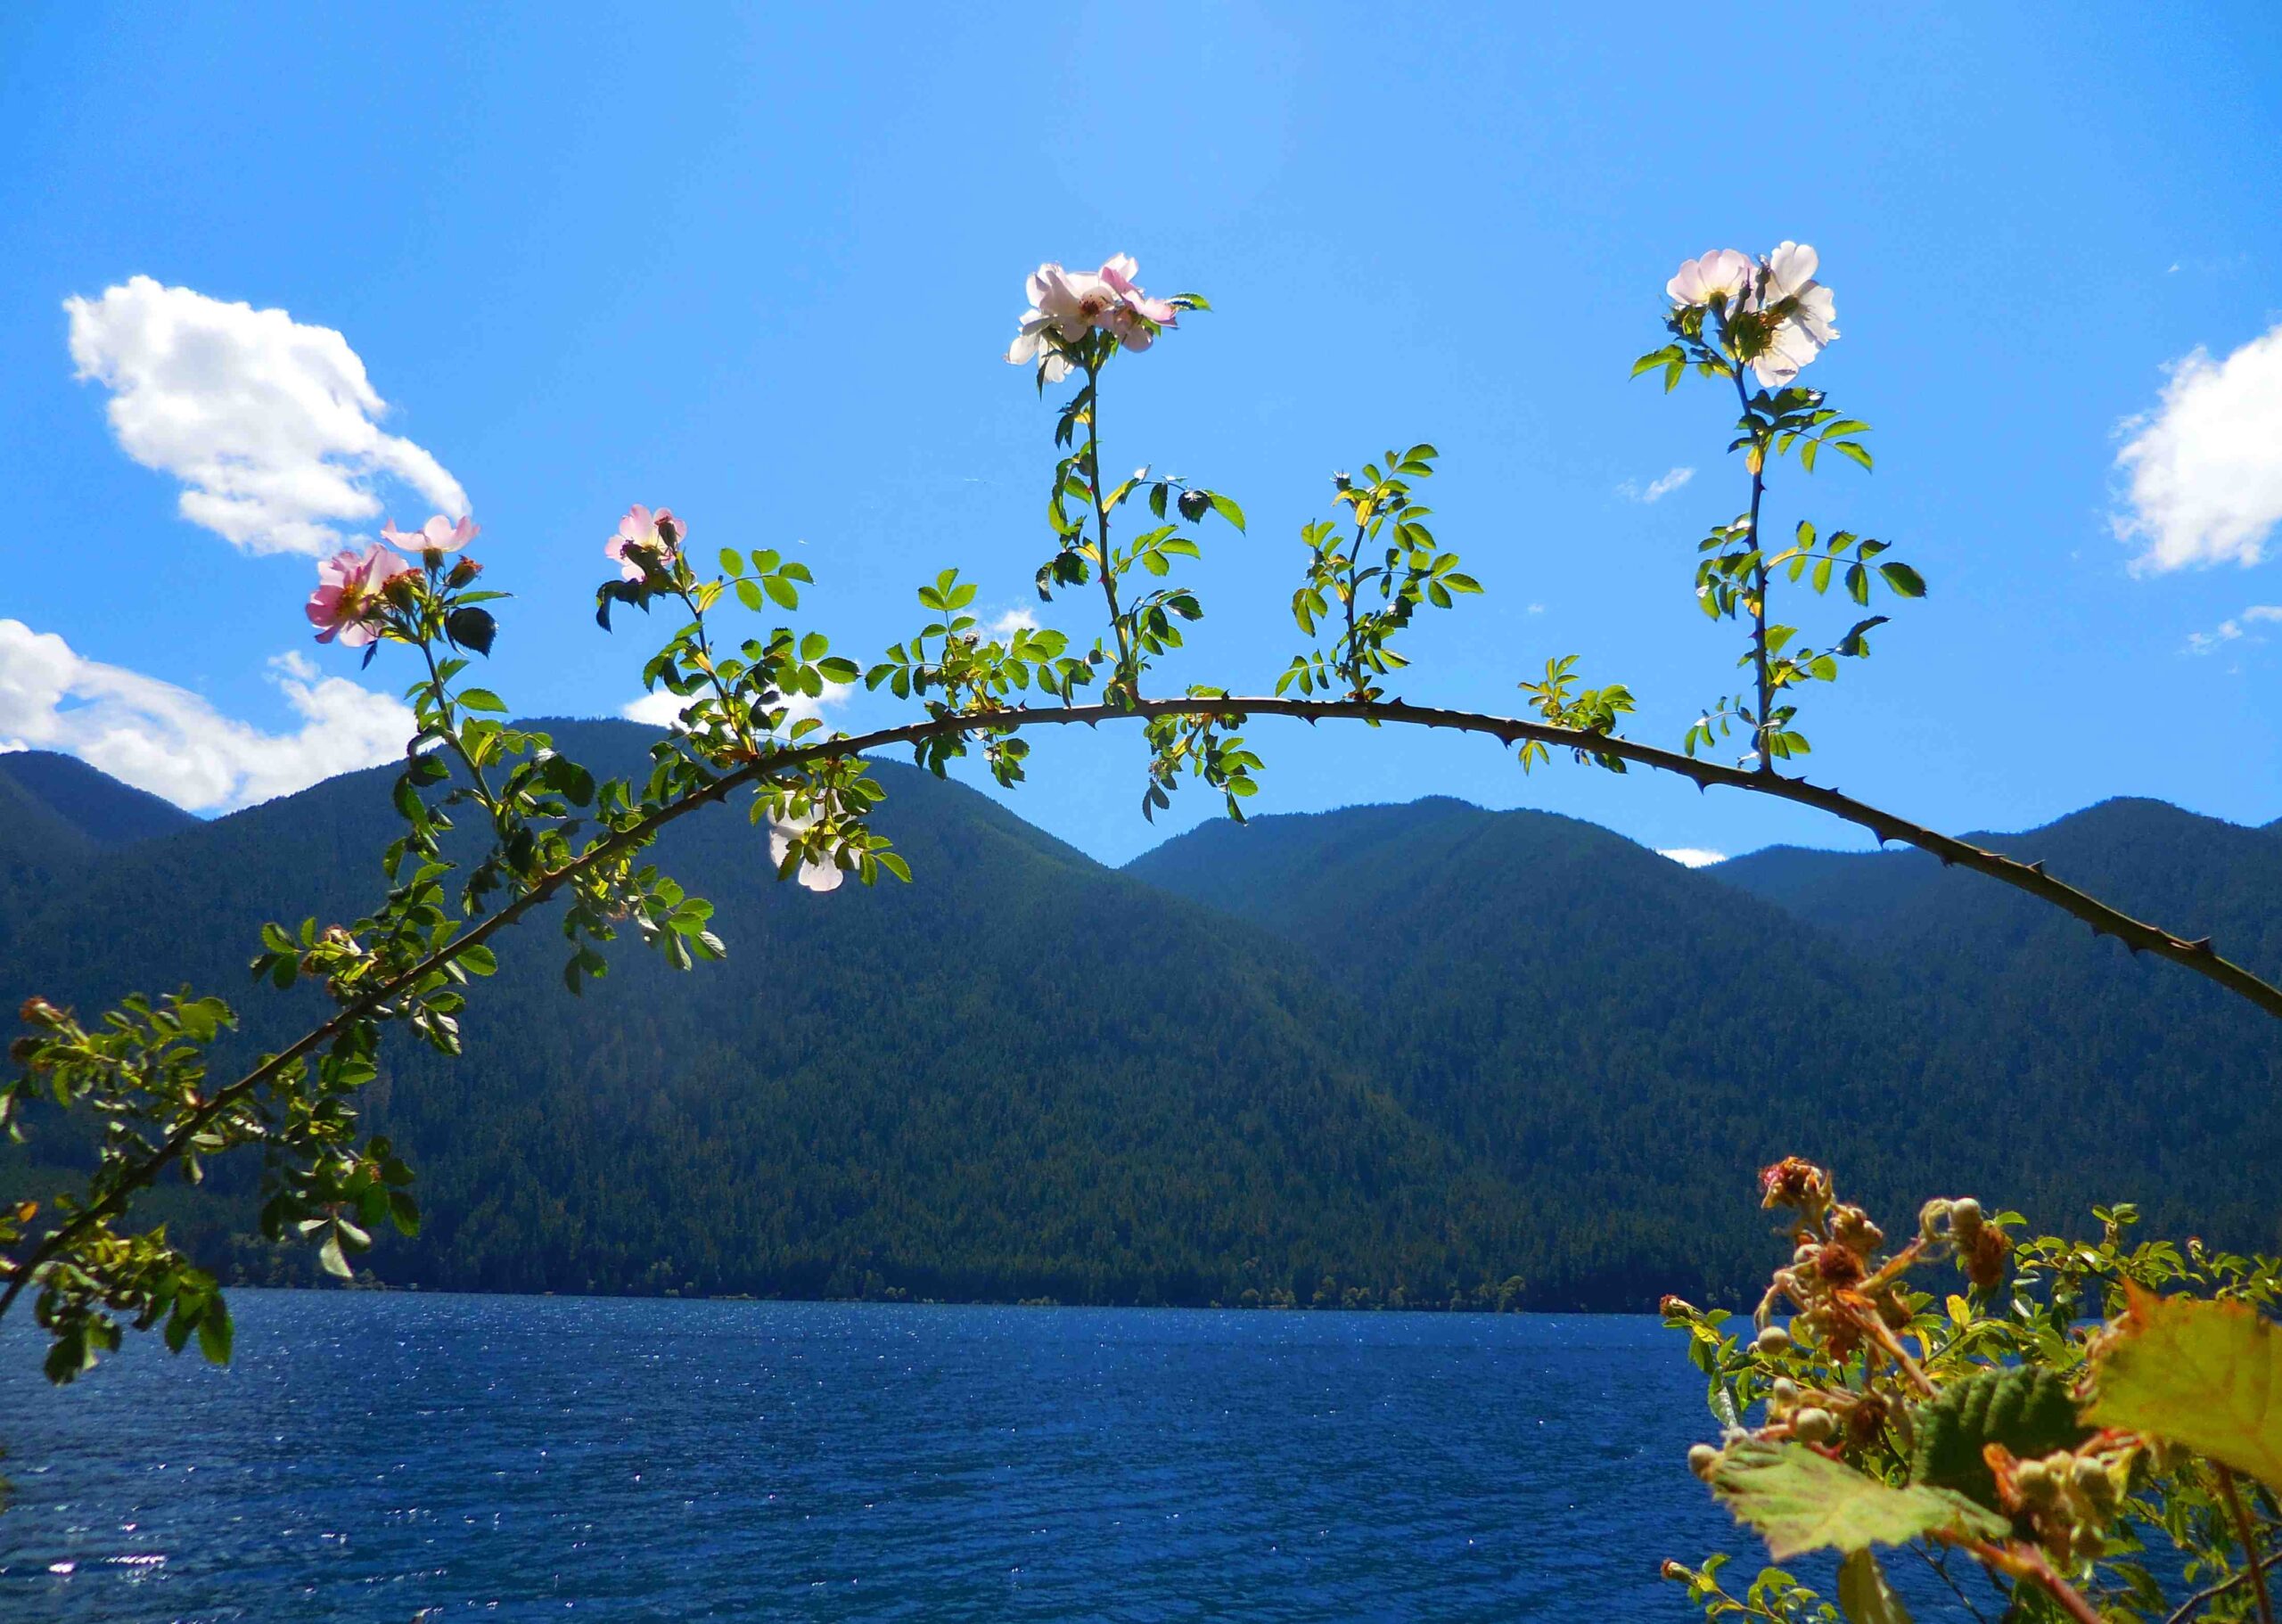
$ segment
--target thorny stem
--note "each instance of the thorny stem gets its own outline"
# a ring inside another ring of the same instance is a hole
[[[483,773],[459,739],[457,728],[452,725],[454,710],[452,701],[439,668],[431,642],[424,637],[411,639],[420,650],[429,673],[429,685],[445,724],[442,735],[469,775],[475,793],[488,811],[499,838],[505,840],[508,833],[502,810]]]
[[[1105,692],[1113,694],[1123,685],[1129,699],[1138,701],[1137,671],[1131,670],[1132,659],[1126,621],[1121,614],[1111,554],[1110,521],[1105,501],[1098,447],[1099,388],[1100,362],[1089,361],[1086,367],[1088,379],[1087,448],[1088,484],[1097,520],[1097,563],[1117,647],[1118,662],[1115,677]]]
[[[1755,442],[1748,455],[1753,477],[1749,517],[1750,538],[1755,559],[1753,602],[1753,649],[1757,698],[1756,737],[1759,772],[1771,776],[1775,772],[1771,737],[1772,691],[1767,636],[1769,577],[1759,525],[1765,487],[1765,461],[1769,444],[1753,434]],[[1751,416],[1749,397],[1742,379],[1742,365],[1738,359],[1730,369],[1745,419]]]
[[[673,589],[692,614],[696,628],[700,661],[710,684],[720,701],[724,714],[731,718],[740,745],[748,760],[760,754],[744,714],[733,704],[729,692],[717,670],[711,655],[704,613],[691,593],[677,579]],[[683,574],[686,568],[677,556],[677,576]]]
[[[1358,519],[1349,562],[1345,610],[1348,675],[1351,696],[1361,699],[1366,685],[1362,671],[1358,637],[1356,601],[1359,594],[1360,555],[1365,538],[1365,523]]]
[[[2085,1597],[2055,1570],[2042,1551],[2032,1546],[2020,1544],[2000,1546],[1978,1539],[1954,1540],[1987,1566],[2039,1585],[2079,1624],[2106,1624]]]
[[[2253,1529],[2240,1497],[2232,1471],[2224,1465],[2216,1466],[2218,1482],[2242,1544],[2261,1624],[2276,1624],[2261,1563],[2259,1559]]]
[[[2122,912],[2027,864],[1967,843],[1797,777],[1734,768],[1598,732],[1391,701],[1186,696],[1079,707],[1009,707],[942,717],[781,750],[750,761],[601,841],[562,866],[536,877],[523,894],[384,984],[357,997],[329,1020],[207,1099],[155,1152],[122,1177],[110,1194],[48,1234],[25,1260],[13,1266],[0,1307],[4,1315],[36,1270],[86,1229],[120,1210],[127,1194],[147,1185],[219,1115],[421,980],[517,921],[581,874],[640,844],[662,827],[741,787],[776,779],[808,764],[955,734],[1182,716],[1226,718],[1231,726],[1252,715],[1414,726],[1495,737],[1507,746],[1526,742],[1614,758],[1688,778],[1701,788],[1735,788],[1815,808],[1888,841],[1913,845],[1943,862],[1996,878],[2084,920],[2095,932],[2181,964],[2282,1020],[2282,990],[2216,953],[2209,939],[2188,939]]]
[[[2184,1624],[2202,1606],[2237,1589],[2282,1562],[2282,1549],[2278,1549],[2237,1572],[2187,1597],[2167,1619],[2164,1624]]]

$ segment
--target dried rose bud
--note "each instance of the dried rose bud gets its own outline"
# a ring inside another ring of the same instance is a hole
[[[1676,1295],[1667,1294],[1660,1298],[1659,1313],[1666,1317],[1692,1317],[1698,1312],[1693,1305]]]
[[[1863,1262],[1857,1251],[1841,1243],[1834,1242],[1820,1247],[1815,1258],[1816,1271],[1826,1283],[1836,1289],[1858,1284],[1866,1275]]]
[[[43,997],[36,996],[24,1001],[20,1009],[20,1020],[27,1024],[52,1027],[60,1026],[66,1018],[64,1013]]]
[[[2004,1280],[2007,1255],[2012,1244],[2001,1231],[1985,1226],[1975,1231],[1969,1243],[1960,1240],[1958,1265],[1974,1286],[1985,1290],[1994,1290]]]
[[[447,578],[447,585],[454,588],[464,587],[474,580],[482,571],[483,566],[472,557],[464,557],[456,562]]]
[[[9,1047],[9,1060],[18,1066],[29,1067],[45,1046],[45,1040],[29,1034],[15,1038]]]
[[[1759,1176],[1763,1208],[1785,1207],[1806,1210],[1827,1204],[1833,1189],[1828,1173],[1801,1157],[1788,1157],[1762,1169]]]
[[[1691,1448],[1687,1456],[1688,1468],[1698,1479],[1708,1480],[1720,1457],[1720,1451],[1711,1445],[1699,1443]]]
[[[1861,1207],[1845,1203],[1836,1208],[1833,1214],[1831,1226],[1833,1236],[1867,1259],[1883,1248],[1886,1237]]]

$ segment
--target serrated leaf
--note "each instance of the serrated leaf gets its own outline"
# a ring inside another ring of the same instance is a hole
[[[1878,571],[1890,588],[1899,595],[1913,599],[1925,596],[1926,587],[1922,577],[1913,567],[1899,562],[1887,562],[1877,566]]]
[[[2038,1457],[2081,1442],[2090,1432],[2081,1421],[2064,1380],[2047,1368],[1987,1369],[1950,1386],[1911,1415],[1916,1441],[1911,1465],[1911,1483],[1956,1490],[1994,1510],[1998,1505],[1995,1480],[1982,1454],[1985,1445],[1999,1444],[2021,1458]]]
[[[2082,1418],[2093,1425],[2123,1429],[2168,1439],[2282,1491],[2282,1332],[2246,1305],[2152,1296],[2134,1289],[2125,1315],[2093,1357],[2094,1393]]]
[[[1822,1547],[1851,1553],[1877,1544],[1900,1545],[1940,1530],[1982,1538],[2002,1538],[2009,1524],[1952,1490],[1926,1487],[1894,1488],[1796,1443],[1749,1440],[1730,1447],[1712,1471],[1713,1494],[1735,1516],[1761,1532],[1777,1562]]]

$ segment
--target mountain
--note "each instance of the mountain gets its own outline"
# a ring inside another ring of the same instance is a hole
[[[504,939],[501,971],[469,1013],[467,1055],[454,1064],[399,1042],[368,1109],[420,1169],[427,1228],[378,1258],[388,1278],[468,1289],[697,1291],[1202,1302],[1317,1291],[1326,1275],[1377,1297],[1497,1285],[1528,1250],[1531,1202],[1466,1161],[1325,1040],[1341,1017],[1321,988],[1282,966],[1275,941],[1102,867],[965,788],[881,763],[890,800],[878,823],[912,863],[919,882],[817,895],[776,883],[763,840],[726,811],[676,824],[659,859],[715,904],[731,960],[677,977],[631,946],[579,1001],[561,988],[559,935],[542,921]],[[86,1003],[189,976],[279,1031],[281,999],[247,988],[242,964],[263,918],[351,917],[378,887],[374,856],[391,827],[384,769],[349,776],[209,824],[193,835],[122,852],[35,919],[6,969],[9,997],[37,986]],[[600,767],[632,770],[652,736],[626,724],[548,724],[562,748]],[[259,1271],[262,1249],[224,1232],[200,1241]]]
[[[2166,967],[2140,964],[2003,887],[1906,856],[1771,851],[1692,872],[1586,822],[1441,800],[1204,826],[1112,872],[962,786],[883,762],[882,827],[912,862],[916,883],[815,894],[779,884],[743,816],[710,811],[673,827],[659,862],[714,903],[730,961],[677,977],[630,944],[581,1000],[561,988],[561,936],[544,920],[504,939],[501,972],[472,1001],[456,1063],[396,1041],[364,1108],[417,1167],[427,1227],[373,1254],[382,1278],[437,1287],[1192,1302],[1290,1300],[1641,1308],[1664,1290],[1734,1300],[1764,1278],[1773,1242],[1747,1195],[1752,1169],[1792,1151],[1827,1160],[1893,1224],[1929,1194],[1973,1192],[2064,1226],[2097,1200],[2137,1199],[2173,1232],[2274,1248],[2282,1051],[2265,1020]],[[354,918],[377,893],[390,768],[91,856],[38,896],[0,950],[0,997],[39,990],[87,1005],[190,979],[247,1015],[241,1061],[315,1005],[248,986],[243,967],[261,921]],[[2128,801],[2007,841],[2168,922],[2205,921],[2258,968],[2282,971],[2282,848],[2268,834]],[[299,1268],[250,1235],[253,1173],[222,1166],[219,1200],[158,1199],[198,1254],[243,1277]],[[614,772],[636,770],[652,735],[626,723],[544,723],[569,753]],[[37,1142],[46,1166],[0,1161],[0,1193],[49,1193],[74,1141],[54,1133]]]
[[[1924,1046],[1928,1076],[1949,1079],[1955,1107],[1998,1160],[2026,1167],[2025,1185],[2054,1193],[2087,1171],[2145,1192],[2197,1190],[2195,1202],[2172,1202],[2164,1215],[2177,1227],[2205,1226],[2274,1248],[2273,1226],[2282,1205],[2282,1124],[2278,1124],[2278,1027],[2218,988],[2147,962],[2035,900],[1912,851],[1837,855],[1774,848],[1710,870],[1722,883],[1778,906],[1830,935],[1890,980]],[[1972,836],[2143,917],[2211,934],[2219,949],[2269,979],[2282,973],[2282,848],[2266,830],[2246,829],[2147,800],[2114,800],[2026,833]],[[2067,1117],[2097,1132],[2094,1145],[2039,1137],[2029,1125]]]
[[[1771,851],[1691,872],[1592,825],[1535,812],[1494,813],[1441,800],[1203,827],[1144,856],[1127,871],[1277,932],[1377,1010],[1375,1063],[1396,1094],[1476,1158],[1516,1181],[1555,1177],[1627,1234],[1600,1229],[1581,1243],[1619,1274],[1671,1262],[1668,1228],[1634,1208],[1645,1190],[1724,1280],[1739,1169],[1792,1150],[1831,1162],[1882,1211],[1902,1216],[1960,1180],[2052,1226],[2071,1223],[2094,1201],[2138,1198],[2153,1220],[2272,1250],[2282,1232],[2273,1168],[2282,1162],[2282,1028],[2216,988],[2131,956],[2042,904],[1919,855]],[[2023,837],[1984,837],[2127,906],[2210,930],[2256,970],[2282,972],[2282,849],[2265,835],[2149,802],[2112,802]]]
[[[53,752],[26,750],[0,753],[0,946],[8,941],[12,925],[63,878],[100,854],[197,825],[200,820],[160,798],[123,784],[76,759]]]

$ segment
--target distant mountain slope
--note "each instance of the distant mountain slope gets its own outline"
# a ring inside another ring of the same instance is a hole
[[[2282,1028],[2170,967],[2138,963],[2035,900],[1912,854],[1770,853],[1690,872],[1590,825],[1533,812],[1491,814],[1446,800],[1198,829],[1138,859],[1128,871],[1278,931],[1381,1010],[1382,1073],[1406,1100],[1511,1177],[1534,1168],[1614,1202],[1627,1185],[1719,1220],[1701,1181],[1759,1154],[1794,1148],[1835,1161],[1857,1187],[1911,1204],[1947,1182],[1966,1179],[2054,1223],[2129,1190],[2162,1219],[2272,1247],[2282,1228]],[[2036,833],[1997,841],[2047,857],[2053,871],[2167,921],[2201,921],[2270,973],[2282,965],[2282,849],[2266,836],[2144,802],[2109,804]]]
[[[0,754],[0,778],[70,825],[98,849],[112,849],[197,825],[201,820],[160,797],[119,782],[76,758],[51,751],[28,750]]]
[[[1735,1298],[1764,1275],[1772,1243],[1746,1182],[1757,1164],[1792,1151],[1825,1159],[1894,1223],[1929,1194],[1972,1191],[2064,1226],[2097,1200],[2138,1199],[2167,1230],[2272,1249],[2282,1237],[2282,1048],[2270,1023],[2169,967],[2139,964],[2004,887],[1911,857],[1772,851],[1693,872],[1588,823],[1444,800],[1204,826],[1112,873],[969,790],[884,763],[882,827],[912,861],[917,883],[816,895],[779,884],[743,816],[711,811],[675,826],[658,860],[716,904],[731,962],[675,978],[631,945],[582,1001],[560,988],[560,935],[543,919],[504,939],[502,971],[470,1009],[467,1057],[450,1064],[399,1041],[365,1107],[419,1166],[428,1229],[374,1258],[385,1278],[476,1289],[880,1293],[1105,1301],[1487,1300],[1516,1274],[1534,1307],[1644,1307],[1666,1289]],[[230,997],[248,1017],[239,1060],[315,1007],[248,986],[243,965],[261,921],[354,918],[378,894],[390,771],[377,768],[167,836],[72,858],[68,881],[33,886],[0,946],[0,1001],[37,989],[86,1005],[187,980]],[[2282,949],[2282,841],[2148,802],[2121,802],[2003,843],[2167,922],[2205,924],[2255,964]],[[203,1257],[261,1275],[273,1259],[246,1230],[254,1169],[224,1168],[221,1205],[158,1196]],[[638,768],[651,735],[626,723],[552,723],[563,748],[608,771]],[[0,1198],[31,1176],[0,1152]]]
[[[1533,1262],[1533,1205],[1408,1115],[1319,1035],[1338,1015],[1308,978],[1278,966],[1273,941],[1104,869],[966,789],[882,764],[891,800],[880,820],[917,871],[919,883],[817,896],[776,883],[762,840],[735,813],[709,813],[675,826],[660,859],[718,907],[730,963],[676,978],[630,945],[583,1000],[562,990],[559,935],[543,923],[505,939],[502,972],[469,1013],[467,1057],[451,1065],[399,1042],[371,1108],[420,1166],[428,1230],[382,1256],[389,1277],[469,1288],[841,1292],[891,1286],[937,1296],[1203,1301],[1341,1284],[1444,1298]],[[104,863],[68,906],[49,908],[7,968],[10,997],[37,983],[86,1001],[189,976],[231,997],[269,1036],[283,1029],[282,1000],[247,988],[242,965],[262,918],[349,917],[378,888],[373,857],[390,824],[384,770],[341,778]],[[626,724],[550,724],[564,749],[620,771],[637,762],[649,735]]]
[[[26,750],[0,753],[0,946],[4,946],[27,911],[37,906],[58,880],[99,854],[196,825],[200,820],[160,798],[124,784],[71,757],[47,751]]]

